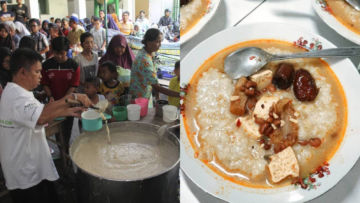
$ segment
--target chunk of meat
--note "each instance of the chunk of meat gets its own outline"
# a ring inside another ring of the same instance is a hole
[[[289,176],[296,177],[300,176],[299,175],[299,166],[298,161],[294,152],[292,148],[291,147],[287,147],[287,148],[280,152],[280,153],[270,156],[270,160],[271,160],[268,166],[269,171],[271,176],[271,180],[275,183],[276,183],[284,179]]]
[[[270,136],[271,143],[274,145],[274,152],[277,153],[289,146],[293,146],[298,140],[298,134],[299,128],[297,123],[292,121],[293,119],[294,121],[294,115],[295,111],[293,108],[292,102],[290,99],[286,98],[278,101],[274,106],[274,113],[276,113],[280,118],[283,124],[280,128],[275,129],[273,133]]]
[[[245,77],[241,77],[237,82],[235,86],[234,91],[232,95],[232,98],[237,98],[236,100],[232,100],[230,104],[230,112],[235,115],[240,116],[244,115],[246,112],[246,105],[248,98],[244,92],[243,92],[245,89],[245,87],[244,87],[247,81],[247,80]]]
[[[256,82],[258,90],[262,90],[267,87],[271,84],[273,72],[270,70],[265,70],[250,76],[250,80]]]
[[[290,87],[293,82],[294,78],[294,68],[292,64],[286,63],[280,63],[273,77],[272,83],[278,88],[284,90]]]
[[[311,74],[306,70],[304,69],[300,69],[295,72],[295,78],[293,84],[293,90],[296,98],[300,101],[313,101],[316,97],[318,94],[319,90],[316,85],[315,81]]]

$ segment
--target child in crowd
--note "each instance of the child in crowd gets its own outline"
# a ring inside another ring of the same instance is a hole
[[[80,67],[80,85],[78,91],[82,93],[84,85],[86,79],[96,77],[98,74],[98,54],[94,52],[93,53],[94,42],[94,38],[92,34],[88,32],[81,34],[80,39],[81,45],[83,49],[82,53],[75,56],[74,59],[78,64]]]
[[[176,76],[170,80],[169,87],[169,89],[174,91],[176,92],[180,92],[180,61],[178,61],[175,63],[175,67],[174,72]],[[178,97],[173,97],[169,96],[168,99],[169,104],[172,105],[179,107],[180,105],[180,98]]]
[[[19,48],[28,48],[33,50],[36,51],[35,48],[36,50],[36,41],[30,36],[25,36],[23,37],[22,37],[19,43]]]
[[[115,64],[109,61],[105,61],[101,66],[99,70],[99,75],[102,80],[102,84],[100,86],[100,93],[104,95],[107,100],[113,105],[119,104],[121,94],[122,95],[124,91],[124,89],[123,84],[117,79],[118,77],[117,66],[116,68]]]
[[[42,68],[42,78],[41,83],[48,97],[50,102],[52,102],[60,99],[67,95],[74,93],[80,82],[80,69],[77,63],[72,59],[67,57],[67,53],[69,49],[69,40],[64,37],[58,37],[52,40],[51,44],[54,56],[43,63]],[[68,143],[69,143],[73,121],[73,117],[67,117],[63,125],[63,132],[66,146],[64,146],[67,150],[69,147]]]
[[[96,94],[99,92],[100,86],[100,82],[99,78],[95,77],[91,78],[87,78],[84,83],[84,87],[85,93],[89,98],[93,104],[97,104],[98,102],[107,99],[101,94]]]
[[[62,31],[65,36],[68,36],[68,34],[71,29],[69,25],[69,19],[67,18],[63,18],[62,21]]]
[[[49,44],[47,39],[45,35],[39,32],[40,26],[40,22],[38,19],[32,18],[34,19],[30,19],[29,23],[31,30],[31,37],[35,40],[37,47],[36,45],[36,50],[44,59],[45,57],[45,53],[49,51]]]
[[[0,47],[6,47],[13,51],[14,51],[15,48],[15,44],[13,40],[11,35],[9,26],[4,23],[0,23]]]
[[[106,40],[106,33],[105,29],[101,27],[101,22],[100,18],[96,17],[94,17],[93,20],[93,27],[90,31],[90,32],[94,37],[94,51],[96,51],[101,57],[104,52],[105,52]]]

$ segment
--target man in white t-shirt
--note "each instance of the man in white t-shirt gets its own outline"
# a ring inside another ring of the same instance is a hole
[[[41,65],[42,57],[36,52],[29,49],[23,48],[15,51],[12,56],[10,62],[10,68],[13,78],[4,89],[0,101],[0,160],[3,172],[6,182],[6,186],[9,190],[14,203],[21,202],[58,202],[56,193],[53,182],[59,178],[58,174],[54,165],[46,139],[43,125],[57,117],[66,116],[75,116],[79,117],[84,108],[80,107],[70,107],[65,101],[66,97],[79,100],[86,106],[90,106],[91,102],[86,95],[68,95],[61,99],[45,105],[36,100],[31,91],[40,84],[42,66]]]

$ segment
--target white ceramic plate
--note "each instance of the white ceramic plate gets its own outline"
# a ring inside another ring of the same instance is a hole
[[[196,24],[188,31],[183,35],[181,35],[180,42],[182,44],[189,40],[198,33],[200,32],[200,31],[208,22],[214,15],[216,11],[220,4],[221,0],[208,0],[210,1],[207,12],[206,13],[199,21],[197,24]]]
[[[291,185],[285,187],[273,189],[258,189],[245,187],[226,180],[216,174],[199,160],[194,158],[194,151],[190,144],[183,126],[183,118],[181,118],[181,168],[193,182],[205,191],[221,199],[231,202],[238,202],[242,201],[253,202],[302,202],[310,200],[324,193],[338,183],[348,172],[356,162],[360,154],[360,150],[359,146],[360,140],[360,125],[357,124],[360,119],[360,109],[357,107],[360,102],[360,96],[358,93],[358,87],[360,87],[360,77],[356,69],[349,59],[336,60],[332,59],[326,59],[340,81],[344,89],[348,105],[348,124],[344,140],[336,153],[329,162],[331,174],[321,179],[317,179],[317,183],[321,184],[317,189],[309,190],[305,190]],[[321,37],[307,32],[303,29],[292,25],[273,23],[262,23],[258,24],[251,24],[235,27],[219,32],[201,43],[190,52],[181,62],[181,84],[187,84],[197,69],[203,64],[205,60],[221,50],[232,45],[249,40],[262,39],[276,39],[291,42],[298,41],[301,36],[302,40],[315,41],[315,47],[321,44],[324,49],[336,47],[332,43]]]
[[[338,33],[347,39],[355,43],[360,45],[360,34],[358,34],[348,28],[336,19],[332,14],[325,10],[322,6],[324,5],[323,0],[312,0],[312,5],[316,12],[323,21],[330,27]]]

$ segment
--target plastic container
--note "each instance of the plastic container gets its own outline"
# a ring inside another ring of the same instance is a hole
[[[127,108],[124,106],[114,106],[112,109],[113,114],[116,120],[119,121],[123,121],[127,120]]]
[[[163,109],[163,121],[167,123],[169,123],[173,122],[178,119],[178,111],[176,106],[170,105],[165,105],[161,108]]]
[[[82,128],[86,131],[96,131],[102,129],[102,119],[100,113],[97,112],[93,110],[90,110],[86,111],[81,114],[82,120]]]
[[[141,106],[137,104],[130,104],[128,105],[127,106],[127,110],[128,120],[133,121],[140,120],[140,118]]]
[[[148,101],[150,101],[146,98],[143,98],[139,97],[141,98],[136,98],[135,100],[135,104],[137,104],[141,106],[141,114],[139,114],[143,117],[147,115],[148,109]]]

